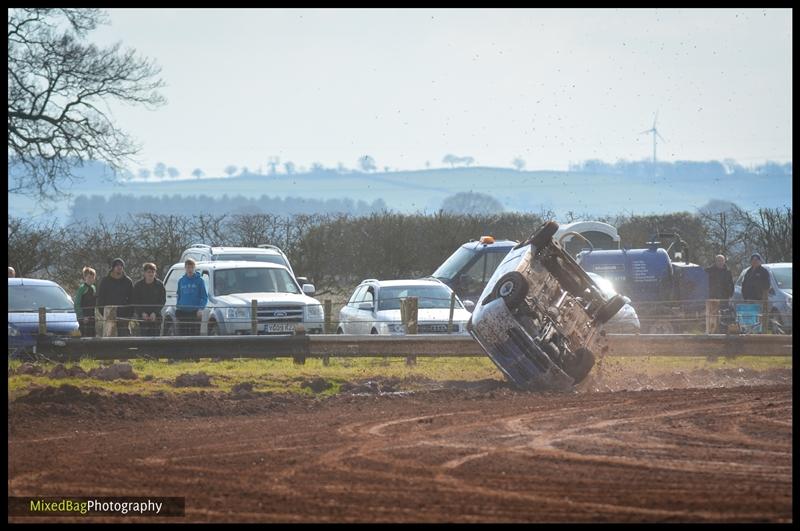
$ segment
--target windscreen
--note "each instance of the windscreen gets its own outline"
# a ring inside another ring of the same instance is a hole
[[[771,267],[770,269],[776,281],[779,288],[785,290],[792,290],[792,267]]]
[[[456,251],[433,273],[432,277],[451,280],[463,269],[465,265],[469,263],[477,252],[464,247],[461,247]]]
[[[299,294],[300,290],[291,275],[285,269],[261,268],[242,268],[217,270],[214,274],[214,294],[218,296],[242,293],[282,293]]]
[[[414,297],[418,297],[418,309],[450,308],[451,292],[446,286],[440,285],[432,285],[430,286],[389,286],[381,288],[379,294],[378,310],[395,310],[400,308],[400,300],[403,298]],[[464,308],[457,298],[454,307],[458,309]]]
[[[47,286],[41,285],[35,286],[17,285],[15,286],[8,286],[8,312],[36,312],[40,307],[44,307],[49,311],[74,311],[74,306],[73,302],[62,288],[57,286]]]

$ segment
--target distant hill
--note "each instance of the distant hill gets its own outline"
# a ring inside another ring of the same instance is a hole
[[[180,197],[203,196],[235,210],[259,208],[259,199],[266,197],[289,212],[315,210],[324,213],[350,204],[353,213],[376,206],[407,213],[437,211],[445,198],[459,192],[471,191],[490,195],[499,201],[507,211],[538,212],[549,209],[561,216],[570,211],[576,214],[600,215],[622,213],[661,213],[679,211],[695,211],[712,200],[732,202],[746,209],[791,205],[792,176],[780,168],[773,173],[723,172],[697,174],[689,165],[676,165],[668,177],[612,173],[613,169],[599,173],[584,171],[519,171],[507,168],[469,167],[374,173],[339,173],[327,169],[313,173],[261,175],[251,173],[225,178],[177,179],[154,182],[120,182],[112,185],[103,175],[102,166],[95,165],[85,171],[85,180],[74,184],[69,190],[73,197],[58,204],[52,214],[65,222],[72,204],[82,195],[87,202],[90,196],[102,196],[115,214],[124,214],[125,201],[113,200],[113,208],[108,201],[114,194],[133,197],[162,196],[161,207],[165,205],[165,196],[183,212]],[[43,213],[39,205],[26,198],[10,197],[9,213],[16,216],[31,216]],[[141,201],[128,201],[130,207],[142,208]],[[232,198],[239,197],[241,203],[231,204]]]

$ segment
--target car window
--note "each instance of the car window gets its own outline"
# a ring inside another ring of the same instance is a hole
[[[362,291],[367,287],[364,286],[358,286],[351,297],[348,302],[349,307],[350,306],[355,306],[359,296],[360,296]]]
[[[49,311],[74,311],[74,302],[60,286],[35,285],[16,285],[8,287],[8,312],[37,312],[40,307],[44,307]]]
[[[787,290],[792,290],[792,267],[771,267],[769,268],[772,273],[777,285],[780,289]]]
[[[433,277],[450,280],[455,278],[464,267],[467,264],[474,258],[476,251],[464,247],[460,247],[433,273]]]
[[[381,288],[379,296],[378,310],[395,310],[400,308],[400,299],[410,297],[418,297],[418,309],[425,309],[450,308],[451,290],[443,285],[415,285],[413,286],[386,286]],[[464,307],[456,297],[455,309],[461,309]]]
[[[284,293],[299,294],[300,291],[296,283],[285,269],[279,268],[254,267],[250,268],[220,269],[214,272],[214,295],[223,295],[243,293]]]
[[[361,302],[367,302],[375,304],[374,303],[374,288],[373,286],[369,286],[365,292],[363,297],[363,301]]]
[[[487,253],[485,274],[484,275],[484,284],[491,276],[497,268],[508,253],[506,252],[491,252]]]
[[[491,253],[485,253],[481,256],[462,273],[460,286],[462,291],[467,293],[480,292],[484,287],[487,276],[487,270],[486,266],[487,262],[487,256]]]

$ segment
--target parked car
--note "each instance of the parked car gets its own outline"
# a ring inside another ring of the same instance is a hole
[[[208,302],[201,327],[201,334],[214,335],[251,335],[251,300],[257,300],[257,334],[293,334],[297,325],[302,324],[307,333],[322,333],[324,328],[324,315],[322,306],[319,301],[311,297],[315,292],[315,286],[307,283],[300,286],[287,267],[271,262],[257,262],[220,260],[209,262],[198,262],[196,268],[205,282],[208,295]],[[184,262],[173,264],[165,278],[166,303],[162,312],[162,335],[175,335],[175,309],[178,280],[185,274]]]
[[[340,311],[337,334],[403,334],[407,332],[401,320],[401,299],[409,297],[418,297],[418,323],[417,332],[421,334],[448,333],[452,289],[437,280],[385,280],[368,279],[361,282],[354,291],[348,302]],[[458,297],[456,297],[453,315],[452,333],[466,334],[466,324],[470,315]]]
[[[607,323],[602,326],[602,329],[609,333],[639,333],[641,330],[641,325],[637,314],[630,300],[627,296],[623,296],[625,304]],[[588,275],[602,291],[606,297],[610,299],[617,294],[615,287],[609,280],[593,272],[587,272]]]
[[[296,276],[286,254],[278,246],[263,244],[256,247],[238,247],[212,246],[200,243],[195,243],[185,250],[181,256],[180,261],[184,263],[187,258],[191,258],[198,262],[223,260],[230,261],[252,261],[276,263],[284,266],[288,269],[292,276]],[[303,284],[308,282],[306,277],[297,277],[298,283]]]
[[[770,282],[770,288],[768,293],[769,307],[769,316],[770,328],[773,333],[786,333],[791,334],[792,330],[792,263],[761,264],[769,272]],[[734,294],[731,301],[735,302],[743,300],[741,289],[744,276],[750,268],[748,267],[741,272],[734,285]]]
[[[519,244],[506,256],[489,281],[474,310],[467,329],[500,370],[519,388],[568,390],[587,377],[595,362],[595,354],[607,348],[601,329],[626,303],[618,293],[609,298],[553,237],[558,229],[558,224],[551,220],[542,226],[527,240]]]
[[[52,281],[26,278],[8,278],[8,347],[10,356],[16,356],[35,351],[36,339],[39,326],[39,307],[46,307],[46,317],[47,333],[55,337],[79,337],[80,333],[72,299],[61,286]]]

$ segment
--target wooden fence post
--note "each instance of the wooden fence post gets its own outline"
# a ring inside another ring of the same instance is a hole
[[[38,312],[38,331],[39,335],[46,335],[47,331],[46,318],[46,307],[39,307]]]
[[[251,335],[258,335],[257,307],[257,300],[253,299],[251,301]]]
[[[417,297],[409,297],[401,301],[406,303],[406,324],[407,334],[412,335],[416,335],[418,332],[418,301]],[[408,356],[406,359],[406,365],[411,366],[416,364],[416,356]]]
[[[712,334],[717,333],[719,327],[720,317],[719,313],[720,309],[720,300],[716,299],[708,299],[706,302],[706,334]]]
[[[454,315],[455,301],[455,293],[451,291],[450,306],[449,317],[448,324],[447,333],[450,334],[452,333],[453,319]]]
[[[762,300],[761,307],[762,305],[761,314],[761,333],[766,334],[770,332],[769,325],[769,300]]]
[[[332,309],[332,302],[329,298],[324,300],[324,334],[331,334],[332,332],[331,328],[332,316],[331,317]],[[329,366],[329,359],[330,359],[328,355],[323,355],[323,366]]]

